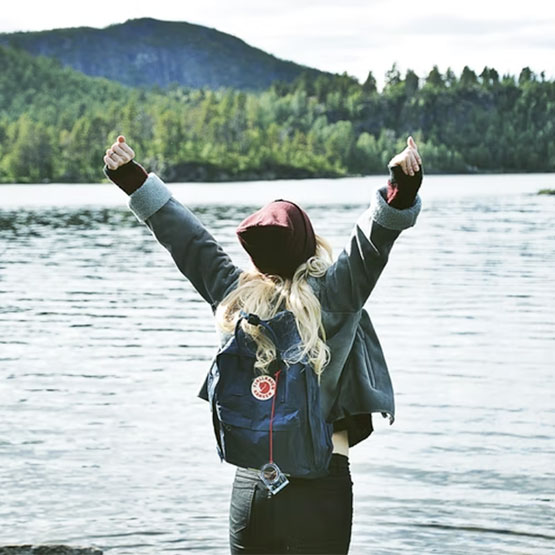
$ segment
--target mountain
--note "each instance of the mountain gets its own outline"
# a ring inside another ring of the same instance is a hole
[[[72,28],[35,32],[0,33],[0,44],[25,50],[34,55],[41,55],[57,59],[63,64],[91,76],[100,76],[131,86],[158,86],[164,88],[174,84],[195,88],[211,88],[229,87],[243,90],[263,90],[276,80],[290,82],[306,71],[310,77],[316,77],[324,72],[277,58],[259,49],[250,46],[237,37],[204,26],[181,22],[162,21],[150,18],[141,18],[99,29],[88,27]]]

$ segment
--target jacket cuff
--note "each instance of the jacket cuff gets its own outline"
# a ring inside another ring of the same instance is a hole
[[[387,187],[383,187],[375,190],[369,209],[369,215],[371,219],[383,227],[388,229],[400,231],[408,228],[414,226],[421,209],[421,199],[418,194],[410,207],[401,210],[389,205],[384,197],[387,193]]]
[[[139,221],[143,223],[163,206],[165,205],[172,196],[171,192],[157,175],[153,173],[149,173],[147,178],[140,188],[130,195],[129,200],[129,207]]]

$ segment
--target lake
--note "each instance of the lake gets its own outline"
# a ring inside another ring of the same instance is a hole
[[[112,555],[142,555],[175,552],[228,553],[227,514],[234,467],[218,462],[207,403],[196,397],[217,344],[210,310],[174,266],[170,257],[126,207],[126,195],[112,185],[0,185],[0,544],[53,542],[97,546]],[[402,233],[367,305],[381,341],[396,389],[397,417],[393,427],[377,416],[373,436],[350,451],[355,503],[351,554],[545,554],[555,552],[555,197],[535,194],[540,188],[555,188],[555,174],[426,177],[421,192],[424,207],[416,226]],[[381,177],[217,184],[170,184],[175,197],[190,206],[239,264],[248,264],[233,233],[238,221],[273,198],[287,198],[302,204],[312,218],[316,232],[330,239],[337,255],[374,189],[385,182]]]

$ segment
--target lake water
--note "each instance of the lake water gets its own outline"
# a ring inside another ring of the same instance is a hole
[[[0,186],[0,544],[54,542],[97,546],[112,555],[142,555],[175,552],[227,553],[227,515],[233,467],[218,462],[207,405],[196,397],[217,341],[209,309],[173,265],[172,259],[127,209],[125,195],[112,185],[50,185],[46,186]],[[351,554],[545,554],[555,552],[555,197],[535,195],[540,188],[555,187],[555,174],[488,176],[427,176],[422,190],[423,210],[416,226],[403,233],[367,306],[384,348],[396,389],[397,419],[392,427],[376,416],[376,433],[351,451],[355,506]],[[170,184],[177,199],[188,203],[239,263],[247,262],[234,237],[234,227],[249,211],[274,198],[289,198],[302,204],[311,215],[317,232],[329,238],[338,252],[381,177],[334,180],[289,181],[207,185]]]

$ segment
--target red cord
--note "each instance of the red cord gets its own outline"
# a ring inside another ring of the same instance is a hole
[[[278,370],[275,375],[275,379],[276,387],[272,402],[271,416],[270,420],[269,431],[270,436],[269,441],[269,462],[273,464],[273,423],[275,412],[275,403],[278,391],[278,384],[279,376],[282,370]]]

